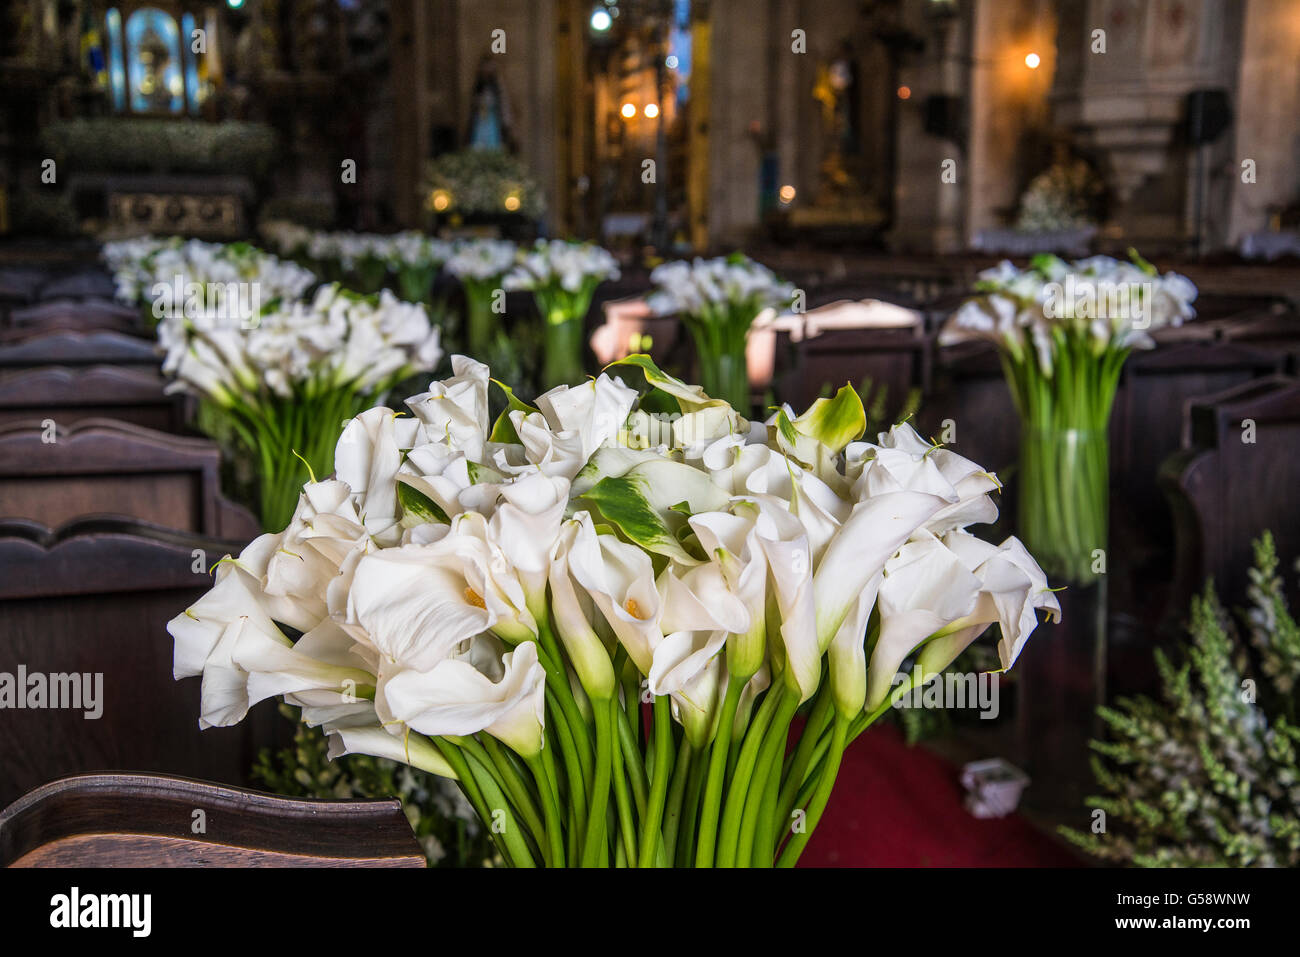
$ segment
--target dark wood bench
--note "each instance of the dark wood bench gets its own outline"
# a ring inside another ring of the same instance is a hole
[[[1184,448],[1164,462],[1159,476],[1173,509],[1177,543],[1174,584],[1166,610],[1167,621],[1180,621],[1186,616],[1191,596],[1202,589],[1207,578],[1213,578],[1222,596],[1244,596],[1250,570],[1253,565],[1252,540],[1268,529],[1273,533],[1279,555],[1287,562],[1300,554],[1300,513],[1296,508],[1300,474],[1300,380],[1279,376],[1246,383],[1210,397],[1189,401],[1184,417]],[[1253,442],[1242,441],[1247,434],[1247,420],[1253,424]],[[1284,576],[1288,586],[1293,586],[1293,576]]]
[[[0,426],[18,422],[50,419],[62,426],[70,426],[89,418],[110,418],[121,422],[168,432],[181,432],[185,430],[186,404],[183,396],[164,393],[167,381],[157,369],[101,364],[86,366],[60,366],[44,365],[30,368],[8,369],[0,367]]]
[[[98,518],[79,521],[52,531],[31,521],[0,520],[0,670],[19,682],[20,668],[32,688],[35,675],[86,676],[47,679],[47,708],[6,707],[0,725],[0,806],[38,785],[68,774],[122,769],[179,774],[244,786],[259,748],[279,745],[291,730],[270,700],[255,706],[242,724],[226,728],[198,729],[200,682],[173,680],[173,641],[165,625],[211,588],[210,567],[227,554],[237,554],[241,544],[115,519]],[[75,703],[79,693],[81,707],[49,708],[57,681],[60,704]]]
[[[153,341],[114,330],[79,331],[75,330],[34,331],[18,329],[0,330],[0,375],[14,370],[36,368],[44,366],[83,367],[102,364],[118,367],[128,367],[157,372],[162,360]]]
[[[42,329],[88,329],[111,328],[128,332],[140,327],[140,316],[136,309],[109,300],[77,300],[62,298],[14,308],[9,311],[7,324],[15,328]]]
[[[70,777],[50,782],[22,796],[0,814],[0,866],[15,867],[424,867],[426,861],[397,800],[339,801],[292,799],[177,777],[136,774],[97,774]]]
[[[219,482],[220,453],[215,445],[207,439],[183,437],[106,419],[86,419],[66,429],[56,424],[48,428],[36,422],[0,427],[0,517],[29,519],[51,527],[88,515],[117,515],[172,529],[243,542],[253,539],[260,529],[251,513],[221,496]]]

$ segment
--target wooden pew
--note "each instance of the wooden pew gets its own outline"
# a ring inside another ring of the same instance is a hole
[[[31,519],[51,527],[88,515],[116,515],[182,531],[246,543],[260,531],[250,512],[224,498],[219,491],[220,454],[216,446],[206,439],[182,437],[106,419],[86,419],[67,428],[28,423],[0,427],[0,517]]]
[[[101,364],[78,367],[44,365],[13,370],[0,367],[0,427],[35,420],[52,420],[61,426],[70,426],[90,418],[106,418],[161,431],[180,433],[186,431],[186,410],[184,396],[164,393],[167,381],[157,369]]]
[[[9,329],[0,331],[0,375],[11,371],[46,366],[82,367],[100,364],[157,371],[162,363],[152,341],[113,330],[75,330],[33,331]]]
[[[15,328],[38,329],[97,329],[108,328],[131,333],[140,326],[140,317],[138,311],[122,304],[105,300],[86,300],[59,299],[11,309],[6,324]]]
[[[1222,596],[1244,596],[1253,559],[1250,542],[1266,529],[1273,532],[1279,556],[1288,562],[1300,553],[1300,514],[1295,506],[1300,483],[1300,380],[1277,376],[1246,383],[1210,397],[1189,401],[1184,418],[1184,448],[1164,462],[1159,476],[1173,509],[1177,545],[1173,587],[1166,608],[1166,620],[1176,622],[1184,619],[1191,599],[1212,576]],[[1294,588],[1294,576],[1285,575],[1288,587]]]
[[[116,286],[112,276],[102,268],[93,267],[79,269],[62,273],[51,278],[36,290],[35,299],[41,301],[59,299],[102,300],[113,301],[116,295]]]
[[[21,694],[20,675],[26,676],[29,704],[35,675],[47,676],[47,708],[5,707],[0,727],[0,806],[29,790],[66,774],[122,769],[179,774],[244,786],[259,748],[279,744],[290,730],[271,700],[256,706],[239,726],[199,731],[199,681],[173,681],[173,643],[165,624],[212,587],[208,569],[226,554],[237,554],[242,544],[116,519],[87,519],[52,530],[30,521],[0,520],[0,668]],[[63,705],[81,695],[80,707],[49,707],[57,683]]]
[[[426,861],[397,800],[339,801],[292,799],[177,777],[139,774],[97,774],[60,778],[31,791],[0,812],[0,867],[424,867]],[[204,829],[195,834],[196,812],[202,812]]]

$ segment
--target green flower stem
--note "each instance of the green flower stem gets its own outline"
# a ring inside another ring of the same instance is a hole
[[[743,815],[754,769],[770,722],[782,699],[784,684],[778,682],[765,696],[745,734],[734,769],[728,776],[730,783],[726,797],[717,844],[717,864],[721,867],[733,867],[736,863],[736,854]]]
[[[503,835],[492,828],[493,817],[488,804],[476,778],[458,747],[444,738],[435,736],[430,738],[455,771],[460,787],[507,863],[513,864],[511,848],[506,842]]]
[[[675,862],[678,832],[683,813],[683,802],[687,787],[687,782],[696,761],[692,761],[693,753],[689,740],[683,735],[679,745],[677,757],[673,769],[664,816],[663,831],[663,845],[665,857],[668,862]]]
[[[785,692],[762,740],[762,745],[746,797],[734,859],[736,867],[748,867],[752,863],[757,833],[767,833],[759,830],[763,806],[769,802],[769,792],[773,792],[771,804],[775,805],[775,790],[778,786],[781,760],[784,756],[790,723],[798,707],[797,698],[782,685],[778,687]]]
[[[696,852],[697,826],[700,819],[702,794],[707,773],[711,764],[712,746],[706,746],[692,761],[684,799],[684,815],[682,821],[682,826],[677,835],[678,844],[675,850],[675,860],[678,867],[688,867],[694,859]]]
[[[638,816],[644,816],[647,798],[648,784],[645,760],[635,740],[630,721],[641,716],[630,713],[615,699],[615,724],[619,737],[622,758],[631,782],[632,791]]]
[[[547,710],[561,753],[567,777],[570,806],[576,825],[570,835],[569,858],[576,861],[578,852],[577,841],[585,829],[587,820],[587,797],[589,793],[589,780],[585,772],[569,727],[561,709],[557,706],[555,695],[551,689],[546,688]]]
[[[777,829],[774,823],[780,787],[780,761],[771,761],[767,771],[767,783],[763,790],[757,819],[751,833],[752,837],[751,863],[752,867],[770,867],[774,861],[774,849],[777,836]],[[748,832],[742,831],[742,841]]]
[[[545,756],[549,753],[544,749],[542,753],[529,757],[526,762],[541,792],[541,799],[545,833],[547,841],[547,865],[551,867],[564,867],[566,860],[563,829],[559,812],[560,801],[553,766],[546,761]]]
[[[696,854],[696,866],[701,868],[714,867],[715,847],[726,765],[736,710],[746,680],[729,674],[726,691],[713,742],[703,800],[703,806],[699,818]]]
[[[492,811],[499,811],[502,818],[500,833],[501,841],[509,851],[507,859],[515,868],[536,868],[536,860],[532,851],[525,830],[521,828],[510,804],[503,793],[500,785],[489,769],[472,751],[465,752],[465,763],[477,783],[486,806]],[[483,821],[488,830],[495,830],[498,819],[492,813]]]
[[[680,777],[670,765],[672,744],[672,734],[669,698],[665,695],[655,697],[653,707],[654,712],[653,741],[655,760],[647,809],[643,814],[639,866],[645,868],[655,866],[656,850],[663,851],[667,843],[660,832],[660,828],[669,787],[670,773],[675,781]]]
[[[612,749],[612,777],[614,785],[618,835],[629,864],[634,866],[638,858],[637,833],[632,811],[632,804],[627,779],[623,748],[616,746]],[[625,722],[618,715],[623,711],[616,696],[609,700],[611,723],[615,728],[625,728]],[[634,763],[640,764],[639,756]],[[644,767],[638,769],[644,774]]]
[[[837,713],[832,723],[830,746],[826,762],[820,773],[817,786],[808,805],[804,828],[800,833],[794,834],[783,848],[776,862],[777,867],[788,868],[793,867],[813,834],[829,799],[847,742],[849,720]]]
[[[832,712],[832,696],[827,682],[823,680],[815,697],[812,710],[808,717],[798,744],[792,756],[786,761],[778,804],[784,819],[788,820],[796,805],[796,797],[803,782],[819,739],[829,724]]]
[[[531,795],[526,784],[514,766],[509,755],[491,735],[485,734],[478,748],[470,747],[470,752],[487,768],[496,772],[494,777],[502,786],[507,797],[542,850],[546,848],[546,829],[537,808],[538,796]]]
[[[609,700],[592,699],[595,724],[596,765],[594,779],[590,792],[591,803],[582,850],[582,867],[608,866],[608,847],[606,835],[606,817],[612,780],[613,758],[614,752],[619,746],[613,727],[612,705]]]
[[[464,285],[466,308],[466,317],[465,330],[467,347],[471,356],[480,358],[484,356],[496,337],[496,317],[492,309],[492,298],[497,285],[487,281],[467,281]]]

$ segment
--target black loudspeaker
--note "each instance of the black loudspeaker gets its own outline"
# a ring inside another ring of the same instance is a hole
[[[961,98],[953,95],[931,95],[926,98],[924,106],[924,128],[926,133],[948,139],[961,140],[963,122]]]
[[[1231,124],[1233,120],[1231,103],[1227,91],[1219,88],[1190,91],[1186,97],[1186,136],[1190,145],[1200,145],[1213,142],[1219,138]]]

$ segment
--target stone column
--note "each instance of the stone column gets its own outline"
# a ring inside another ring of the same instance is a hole
[[[1276,217],[1282,208],[1300,201],[1300,5],[1291,0],[1247,0],[1237,89],[1235,145],[1229,166],[1230,200],[1227,234],[1228,243],[1235,246],[1245,234],[1274,227]],[[1255,183],[1242,182],[1242,162],[1254,160]]]

